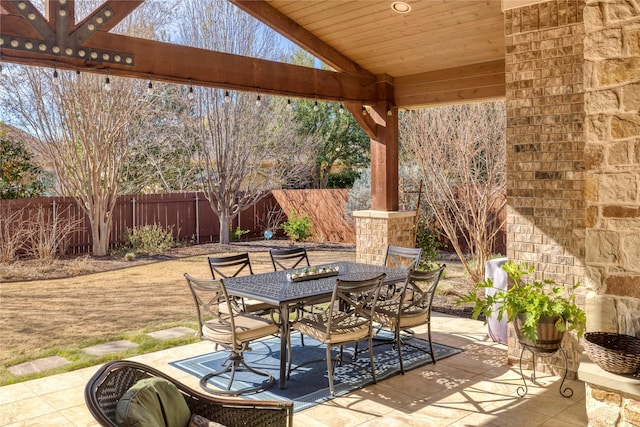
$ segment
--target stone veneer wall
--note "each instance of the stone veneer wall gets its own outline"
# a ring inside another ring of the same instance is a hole
[[[640,2],[588,1],[585,10],[585,77],[587,122],[586,131],[586,225],[587,259],[590,290],[588,301],[589,330],[616,332],[640,336]]]
[[[527,262],[536,265],[536,279],[549,279],[568,285],[584,281],[585,233],[584,175],[584,132],[583,45],[584,33],[583,16],[584,0],[555,0],[505,11],[507,131],[507,256],[519,262]],[[575,377],[582,349],[574,336],[566,336],[563,345],[568,354],[570,377]],[[542,363],[536,369],[562,373],[565,365],[559,352],[550,357],[538,358]],[[521,350],[511,328],[509,336],[509,355],[512,363],[520,357]],[[584,305],[584,296],[579,294],[578,303]]]
[[[366,210],[368,211],[354,211],[353,215],[356,221],[356,262],[360,262],[379,265],[383,263],[386,247],[389,244],[406,247],[415,247],[415,238],[413,232],[415,217],[415,211],[410,211],[396,212],[374,211]]]
[[[585,109],[587,113],[585,158],[586,170],[585,198],[586,204],[586,260],[588,268],[587,327],[589,331],[603,331],[640,336],[640,4],[636,1],[611,1],[587,0],[584,12],[585,34],[584,52],[585,62]],[[640,426],[640,380],[628,386],[629,379],[607,373],[595,367],[584,364],[580,366],[579,376],[586,381],[586,405],[590,426]]]

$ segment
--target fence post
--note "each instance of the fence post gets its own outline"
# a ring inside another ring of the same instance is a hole
[[[132,199],[132,230],[135,230],[136,226],[136,201],[135,197],[133,198]]]
[[[196,244],[200,244],[199,222],[199,201],[198,194],[196,191],[195,196],[195,211],[196,231]]]
[[[55,243],[57,240],[56,236],[57,232],[57,207],[55,199],[54,199],[52,203],[52,234],[53,234],[52,238],[51,243],[54,248],[52,249],[55,249]]]

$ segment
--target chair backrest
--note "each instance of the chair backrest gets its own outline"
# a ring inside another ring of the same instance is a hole
[[[274,271],[292,269],[301,266],[310,266],[306,249],[302,247],[294,247],[296,248],[278,249],[274,249],[269,251]]]
[[[216,257],[208,257],[208,260],[213,279],[221,278],[222,279],[230,277],[235,277],[241,274],[253,274],[253,272],[248,252],[240,254]]]
[[[383,265],[388,267],[410,269],[416,269],[420,263],[422,248],[410,248],[391,245],[387,245],[384,261]]]
[[[337,331],[344,330],[368,324],[371,334],[373,313],[375,309],[375,305],[378,300],[380,289],[386,274],[382,274],[371,279],[361,280],[344,280],[338,279],[336,282],[329,307],[330,312],[327,324],[326,335],[328,339],[332,332]]]
[[[443,263],[439,268],[427,271],[418,271],[414,270],[410,271],[399,295],[399,316],[416,316],[423,314],[428,317],[430,313],[434,295],[438,284],[446,266]]]
[[[243,400],[235,400],[219,398],[196,391],[154,368],[135,361],[125,360],[117,360],[108,362],[99,368],[85,386],[84,397],[90,413],[101,426],[118,427],[115,416],[118,402],[131,386],[141,379],[155,377],[163,378],[175,384],[178,389],[183,396],[192,413],[201,415],[230,427],[253,425],[269,425],[275,427],[291,427],[293,423],[293,401],[254,401],[250,406]]]
[[[199,332],[201,339],[206,339],[211,340],[211,338],[206,336],[203,332],[204,325],[215,325],[215,329],[226,331],[232,338],[228,340],[230,342],[216,342],[224,346],[229,344],[235,342],[235,327],[233,314],[240,311],[233,299],[229,299],[226,289],[222,280],[208,280],[195,278],[186,273],[184,275],[195,302],[198,319]]]

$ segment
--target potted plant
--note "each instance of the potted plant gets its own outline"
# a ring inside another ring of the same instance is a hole
[[[476,319],[483,314],[487,320],[495,311],[500,321],[506,314],[509,321],[513,321],[515,330],[520,342],[534,351],[549,352],[555,352],[560,346],[561,340],[565,331],[576,331],[579,338],[584,334],[586,325],[586,313],[576,305],[574,293],[567,295],[564,286],[557,285],[554,281],[548,280],[539,281],[533,280],[525,280],[524,277],[534,272],[534,267],[525,263],[519,264],[513,261],[507,261],[502,267],[509,279],[509,286],[507,290],[496,290],[493,295],[487,295],[484,291],[488,288],[494,288],[491,278],[477,284],[476,289],[458,299],[457,304],[468,303],[474,303],[472,317]],[[574,290],[581,285],[577,283],[571,288]]]

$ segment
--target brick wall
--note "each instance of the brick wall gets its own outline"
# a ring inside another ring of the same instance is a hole
[[[585,234],[584,171],[584,90],[583,86],[584,64],[583,46],[584,34],[583,15],[584,1],[562,0],[536,4],[505,11],[507,107],[507,195],[508,201],[507,224],[507,256],[517,261],[524,261],[535,264],[537,279],[547,279],[566,284],[584,281]],[[573,337],[565,337],[564,347],[569,356],[570,370],[574,377],[582,349]],[[512,333],[509,338],[510,357],[512,361],[520,357],[520,349]],[[565,366],[558,353],[539,369],[557,371],[553,366]],[[583,296],[578,303],[584,303]]]

